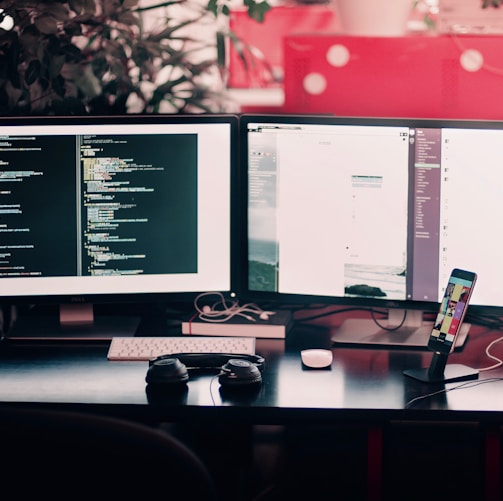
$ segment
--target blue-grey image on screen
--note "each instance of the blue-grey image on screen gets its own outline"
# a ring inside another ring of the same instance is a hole
[[[377,265],[345,264],[345,296],[350,297],[380,297],[388,299],[405,299],[406,295],[406,277],[405,268],[392,266]]]
[[[277,291],[278,247],[277,242],[273,241],[269,241],[253,239],[249,241],[249,284],[250,290],[265,291]]]

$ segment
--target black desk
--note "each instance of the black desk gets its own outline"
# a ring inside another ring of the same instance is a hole
[[[334,347],[334,361],[331,370],[315,371],[302,369],[299,352],[304,347],[329,347],[329,331],[318,326],[294,329],[286,340],[257,340],[257,352],[266,357],[263,383],[258,392],[250,394],[224,395],[220,393],[218,381],[212,374],[191,377],[186,394],[149,397],[146,392],[145,377],[148,362],[111,362],[107,360],[108,343],[45,344],[41,345],[4,343],[0,350],[0,405],[6,403],[20,405],[31,403],[92,411],[150,422],[195,422],[252,425],[268,424],[325,426],[340,423],[358,423],[365,427],[368,441],[368,466],[369,498],[380,499],[382,464],[374,459],[382,455],[383,431],[389,422],[479,422],[484,431],[486,463],[492,467],[486,470],[486,499],[497,499],[494,493],[499,493],[499,427],[503,419],[503,381],[477,385],[424,398],[406,409],[408,401],[438,389],[403,376],[404,369],[429,365],[431,354],[423,351],[350,348]],[[451,354],[450,361],[479,368],[493,364],[484,354],[485,346],[502,333],[475,328],[463,352]],[[497,377],[503,377],[503,368],[480,374],[479,382]],[[503,355],[503,343],[493,351]],[[453,388],[461,383],[451,383],[446,388]]]
[[[35,402],[73,406],[90,405],[100,411],[118,414],[134,412],[147,418],[166,418],[204,413],[208,417],[217,413],[219,418],[241,419],[252,422],[274,423],[297,419],[332,420],[340,418],[385,419],[480,419],[498,422],[503,420],[503,381],[437,395],[418,402],[405,410],[406,404],[412,399],[439,389],[402,376],[403,369],[430,365],[431,353],[425,351],[373,349],[334,347],[334,360],[331,370],[314,371],[302,369],[299,351],[305,347],[326,347],[330,344],[321,328],[294,329],[287,340],[257,340],[257,352],[266,357],[263,385],[255,395],[221,396],[218,383],[212,375],[192,376],[184,399],[165,397],[150,403],[146,392],[145,377],[148,362],[111,362],[107,360],[108,343],[70,343],[62,344],[4,343],[0,350],[0,402]],[[500,334],[478,328],[462,352],[451,355],[448,362],[461,363],[479,368],[493,364],[484,354],[485,345]],[[480,375],[479,381],[503,376],[503,367]],[[451,383],[446,388],[453,388],[461,383]],[[503,342],[499,351],[503,354]]]

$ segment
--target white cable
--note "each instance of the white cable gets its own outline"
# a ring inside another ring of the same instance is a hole
[[[242,317],[249,321],[255,322],[257,317],[262,320],[268,320],[275,312],[264,310],[254,303],[247,303],[240,306],[238,301],[230,301],[226,300],[222,293],[216,292],[206,292],[198,295],[194,301],[194,306],[198,314],[199,319],[208,322],[225,322],[236,316]],[[217,300],[211,305],[206,304],[201,306],[200,303],[201,299],[209,296],[216,296]]]
[[[484,368],[478,369],[479,372],[491,370],[496,368],[502,365],[503,364],[503,360],[495,356],[490,354],[489,351],[492,347],[494,345],[503,340],[503,336],[500,337],[492,341],[486,348],[485,352],[488,358],[489,358],[496,361],[497,363],[491,366]]]

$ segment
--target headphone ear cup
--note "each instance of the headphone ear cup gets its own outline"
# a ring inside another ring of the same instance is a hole
[[[260,385],[262,381],[261,373],[256,364],[244,359],[230,359],[222,368],[219,378],[219,383],[224,387],[230,388],[231,387],[256,386]]]
[[[146,375],[146,380],[147,384],[158,385],[170,385],[177,386],[184,385],[188,382],[189,378],[187,367],[177,358],[172,357],[172,358],[159,357],[150,364]]]

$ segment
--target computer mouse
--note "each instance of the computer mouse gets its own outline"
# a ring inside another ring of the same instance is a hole
[[[326,349],[306,349],[301,351],[301,358],[302,362],[306,367],[316,369],[320,369],[329,367],[332,363],[333,359],[333,351]]]

